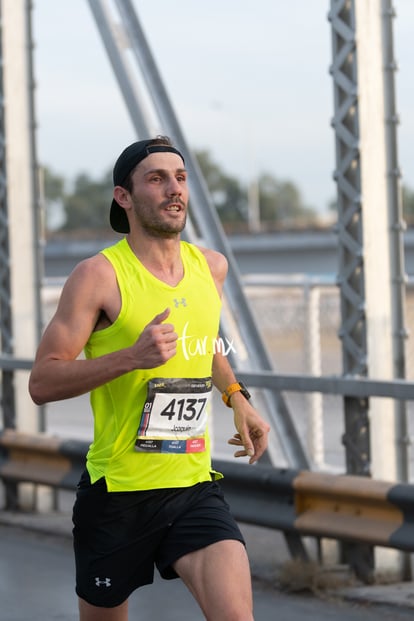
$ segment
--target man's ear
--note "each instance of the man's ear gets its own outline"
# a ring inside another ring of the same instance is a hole
[[[129,193],[126,189],[121,186],[115,186],[113,192],[113,196],[117,203],[121,206],[125,208],[125,207],[129,206],[129,198],[130,194]]]

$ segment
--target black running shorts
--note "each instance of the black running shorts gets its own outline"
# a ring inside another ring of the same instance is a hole
[[[96,606],[113,607],[125,601],[136,588],[153,582],[155,565],[163,578],[170,579],[178,577],[171,565],[178,559],[186,554],[219,541],[231,539],[244,543],[243,537],[229,510],[218,482],[199,483],[192,487],[130,492],[108,492],[104,478],[92,485],[86,472],[79,484],[73,512],[73,528],[76,569],[76,591],[79,597]]]

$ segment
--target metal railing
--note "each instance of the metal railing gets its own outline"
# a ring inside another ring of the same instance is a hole
[[[414,552],[414,525],[411,517],[414,509],[414,486],[374,480],[360,476],[351,476],[264,466],[254,467],[225,461],[213,460],[214,468],[224,474],[224,479],[220,481],[234,516],[240,522],[280,530],[284,534],[293,556],[308,558],[306,548],[300,544],[303,536],[332,539],[344,542],[391,548],[407,552]],[[88,443],[74,440],[63,440],[43,434],[26,434],[12,430],[4,430],[0,434],[0,478],[6,483],[17,484],[23,482],[49,486],[54,489],[75,490],[85,465]],[[360,573],[359,577],[368,581],[369,576]]]

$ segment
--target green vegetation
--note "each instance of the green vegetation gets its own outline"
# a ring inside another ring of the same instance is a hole
[[[313,228],[323,226],[317,209],[304,204],[299,188],[291,180],[281,180],[267,172],[261,173],[255,184],[248,187],[242,184],[238,179],[227,174],[212,158],[208,151],[203,150],[195,153],[216,209],[223,226],[228,233],[255,231],[267,232],[280,230]],[[79,174],[69,190],[67,180],[46,167],[43,171],[43,189],[46,211],[46,228],[48,233],[56,231],[67,234],[74,232],[99,236],[111,233],[108,220],[109,206],[112,196],[112,174],[110,169],[99,179],[94,179],[85,173]],[[414,191],[404,186],[402,194],[404,218],[409,226],[414,226]],[[331,214],[336,211],[335,199],[330,204]]]
[[[269,173],[264,173],[260,175],[254,188],[245,186],[237,179],[229,175],[213,161],[208,151],[198,151],[196,156],[221,222],[228,232],[246,232],[251,230],[252,203],[254,199],[255,209],[256,230],[267,231],[298,227],[316,226],[318,221],[317,210],[303,204],[302,198],[299,190],[293,182],[278,179]],[[112,198],[112,177],[110,169],[99,179],[94,179],[85,173],[79,174],[69,190],[67,181],[46,166],[43,171],[43,189],[46,212],[46,228],[48,233],[56,232],[69,234],[80,230],[99,236],[110,232],[108,218],[110,202]]]

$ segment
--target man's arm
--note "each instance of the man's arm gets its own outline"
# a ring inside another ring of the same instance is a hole
[[[235,452],[235,457],[250,456],[249,463],[252,464],[259,460],[267,448],[268,438],[270,427],[262,418],[248,400],[244,397],[239,390],[231,395],[229,401],[230,405],[233,410],[234,422],[237,433],[227,442],[232,445],[243,447]],[[219,351],[214,355],[213,364],[213,371],[212,373],[213,383],[222,394],[230,384],[237,382],[236,378],[227,358],[223,356]]]
[[[235,457],[250,456],[249,463],[254,463],[262,456],[267,447],[268,435],[270,427],[240,392],[235,392],[230,398],[230,405],[233,409],[235,427],[237,431],[228,442],[232,445],[242,447],[241,449],[235,452]],[[222,394],[229,385],[237,381],[228,359],[218,350],[213,357],[212,378],[215,386]],[[220,297],[221,298],[228,267],[227,260],[222,254],[212,250],[200,248],[206,258]]]
[[[120,304],[120,295],[112,267],[102,255],[98,255],[79,264],[68,279],[63,289],[56,313],[46,329],[39,346],[29,381],[29,391],[34,402],[39,405],[48,402],[70,398],[86,393],[95,388],[137,368],[153,368],[162,365],[175,354],[177,337],[171,324],[163,323],[169,315],[168,309],[156,316],[145,328],[137,341],[130,347],[117,350],[115,342],[113,352],[94,359],[82,359],[78,358],[95,327],[103,311],[112,323],[119,312]]]

